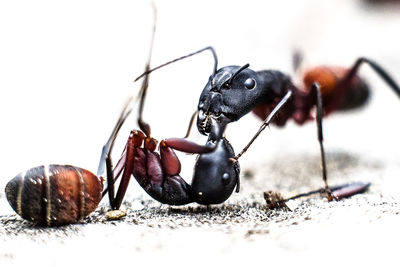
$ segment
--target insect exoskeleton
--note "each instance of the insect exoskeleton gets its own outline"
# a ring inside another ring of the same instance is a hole
[[[68,165],[46,165],[32,168],[19,174],[7,183],[5,191],[8,201],[14,210],[23,218],[40,225],[59,225],[77,222],[82,218],[86,216],[96,209],[102,197],[103,184],[102,180],[89,171],[81,168]]]

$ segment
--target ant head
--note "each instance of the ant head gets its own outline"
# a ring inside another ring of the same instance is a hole
[[[210,122],[212,118],[222,123],[227,123],[237,120],[253,109],[263,92],[261,86],[262,82],[259,78],[256,72],[248,68],[249,64],[242,66],[227,66],[220,69],[213,75],[211,76],[200,97],[198,108],[199,111],[197,121],[198,130],[205,135],[211,131]]]
[[[237,161],[232,161],[231,158],[235,155],[232,147],[226,139],[224,138],[216,141],[209,140],[207,144],[215,145],[214,141],[218,143],[216,148],[213,152],[201,154],[198,159],[195,166],[194,176],[192,180],[193,197],[195,198],[197,203],[208,205],[209,204],[218,204],[223,202],[229,198],[239,181],[239,165]]]

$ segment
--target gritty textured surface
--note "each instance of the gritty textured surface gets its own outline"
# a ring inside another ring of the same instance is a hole
[[[241,193],[233,195],[225,204],[207,207],[194,204],[181,207],[168,207],[151,200],[133,180],[122,206],[128,216],[118,221],[108,221],[104,218],[109,206],[105,198],[98,209],[81,223],[53,228],[37,227],[14,214],[0,189],[0,266],[251,266],[383,266],[398,266],[400,179],[400,161],[398,116],[400,109],[399,100],[369,67],[363,66],[361,72],[371,86],[373,97],[365,109],[348,114],[334,114],[324,121],[324,134],[330,183],[334,185],[355,181],[372,182],[369,192],[338,202],[328,202],[319,195],[288,203],[292,211],[266,211],[262,192],[269,190],[277,191],[287,197],[321,187],[319,148],[316,139],[316,128],[313,122],[300,127],[290,123],[282,130],[272,127],[263,133],[241,159]],[[2,41],[0,45],[0,89],[1,161],[0,188],[20,171],[47,163],[70,164],[90,170],[96,170],[100,150],[127,95],[138,89],[132,82],[134,75],[141,73],[147,54],[149,35],[151,31],[151,9],[148,3],[133,1],[110,5],[102,1],[72,1],[62,6],[43,0],[20,4],[1,2],[0,15]],[[361,1],[338,0],[272,1],[174,1],[157,1],[159,22],[153,58],[154,65],[211,44],[217,49],[221,66],[250,63],[255,70],[270,68],[291,72],[290,55],[295,47],[305,52],[305,67],[323,63],[350,66],[358,56],[369,56],[387,68],[396,80],[400,82],[400,61],[398,31],[400,27],[400,8],[395,6],[367,6]],[[164,69],[152,75],[145,111],[145,120],[151,123],[153,136],[159,139],[180,136],[186,131],[187,121],[210,74],[210,56],[204,55]],[[227,128],[226,135],[237,153],[258,129],[260,122],[250,114]],[[135,121],[131,116],[123,128],[115,148],[115,161]],[[182,176],[189,182],[195,157],[181,155],[183,168]],[[193,133],[193,140],[203,144],[206,140]]]
[[[369,262],[377,259],[372,253],[385,247],[379,255],[391,258],[394,247],[388,245],[398,237],[397,227],[399,220],[400,205],[397,198],[384,196],[379,192],[382,182],[379,178],[375,179],[370,192],[337,202],[328,202],[320,196],[289,202],[292,211],[274,211],[266,210],[261,191],[267,188],[282,188],[282,193],[294,190],[305,190],[320,186],[319,174],[316,162],[317,156],[304,156],[300,159],[292,157],[287,164],[295,167],[284,170],[276,167],[274,162],[256,170],[244,170],[242,177],[242,192],[235,195],[222,205],[206,207],[193,204],[182,207],[167,207],[145,197],[128,196],[123,204],[128,216],[118,221],[106,221],[107,203],[103,204],[87,218],[78,224],[53,228],[39,227],[23,220],[16,215],[0,215],[0,241],[3,245],[0,256],[5,262],[21,264],[31,262],[31,258],[41,254],[46,249],[46,258],[38,258],[33,261],[48,264],[65,265],[75,262],[70,258],[59,260],[69,251],[86,263],[96,262],[113,264],[126,262],[127,258],[146,263],[153,254],[151,264],[157,265],[167,261],[169,265],[176,260],[185,261],[204,253],[208,256],[193,265],[201,265],[209,261],[236,263],[250,261],[259,262],[267,252],[270,261],[278,261],[293,263],[313,257],[319,259],[332,253],[346,257],[351,262]],[[342,171],[349,174],[359,172],[370,164],[352,155],[341,153],[328,154],[330,170],[334,166],[340,166]],[[376,163],[369,169],[371,177],[377,177],[384,167]],[[295,179],[259,179],[263,172],[268,172],[273,177],[298,177]],[[95,254],[103,250],[101,258],[85,258],[86,253]],[[300,258],[285,258],[284,255],[295,255]],[[110,258],[105,255],[109,252],[113,254]],[[244,255],[238,259],[232,256]],[[357,251],[364,254],[355,255]],[[342,182],[338,178],[335,183]]]

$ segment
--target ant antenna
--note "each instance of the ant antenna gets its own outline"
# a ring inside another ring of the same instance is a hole
[[[214,59],[214,68],[212,76],[215,76],[216,72],[217,72],[218,60],[216,53],[213,47],[209,46],[192,53],[186,55],[172,60],[158,66],[152,69],[148,70],[147,70],[135,79],[134,82],[138,81],[138,80],[156,70],[168,65],[184,59],[200,53],[204,51],[209,50],[211,51]]]
[[[99,164],[97,174],[98,177],[103,176],[104,170],[105,170],[106,160],[109,156],[110,155],[113,148],[114,143],[119,131],[132,110],[132,108],[127,109],[132,100],[131,96],[126,102],[120,114],[119,118],[112,131],[105,145],[103,146]]]
[[[138,96],[139,102],[139,112],[137,121],[140,128],[147,136],[150,136],[151,131],[150,128],[149,124],[143,121],[142,116],[143,118],[143,112],[145,99],[147,94],[147,91],[149,83],[149,75],[147,75],[142,83]],[[151,39],[149,52],[147,62],[146,61],[145,73],[149,71],[151,59],[155,36],[157,21],[157,10],[155,5],[153,1],[152,3],[153,13],[153,29]]]
[[[98,177],[103,176],[104,170],[106,167],[107,179],[107,186],[102,193],[103,198],[108,191],[110,203],[114,203],[114,184],[120,174],[122,170],[121,166],[123,166],[125,161],[125,157],[124,152],[122,157],[114,170],[112,165],[111,154],[115,140],[119,131],[132,110],[132,108],[128,109],[129,105],[132,101],[132,97],[130,97],[124,106],[122,110],[119,118],[107,142],[103,147],[98,168],[97,175]],[[136,99],[135,104],[139,97],[139,112],[138,123],[142,131],[148,135],[150,135],[150,127],[147,123],[142,120],[143,106],[146,95],[149,82],[149,78],[147,74],[141,86],[138,96]],[[153,16],[153,28],[148,58],[146,63],[145,70],[147,70],[150,68],[150,64],[156,28],[157,16],[157,10],[155,5],[152,0]]]
[[[226,83],[229,84],[231,84],[232,80],[242,71],[250,66],[250,64],[246,64],[244,65],[238,69]]]

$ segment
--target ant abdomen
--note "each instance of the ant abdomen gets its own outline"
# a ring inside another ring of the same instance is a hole
[[[337,104],[337,106],[324,105],[325,112],[329,113],[335,110],[340,110],[344,111],[354,109],[363,106],[369,98],[370,94],[370,89],[363,79],[362,79],[357,75],[352,76],[351,80],[349,80],[347,84],[341,84],[346,87],[341,96],[338,90],[341,90],[339,82],[345,78],[349,70],[346,68],[336,67],[318,66],[309,70],[304,74],[303,81],[306,88],[310,88],[314,82],[318,82],[320,86],[320,89],[324,102],[332,102],[331,98],[338,98],[340,95],[340,100]]]
[[[7,183],[5,191],[8,201],[14,210],[23,218],[40,225],[59,225],[77,222],[82,218],[86,216],[96,209],[102,197],[103,184],[102,180],[87,170],[69,165],[46,165],[32,168],[25,172],[19,174]]]

